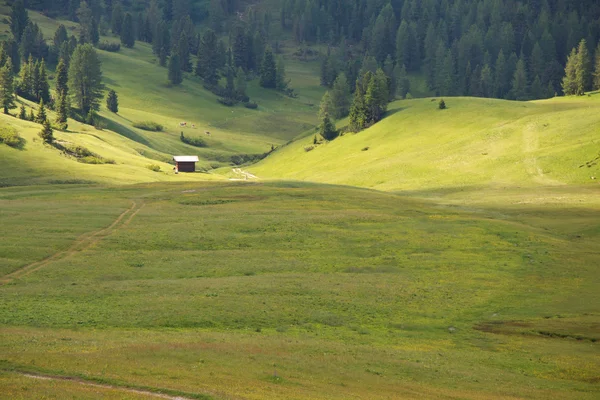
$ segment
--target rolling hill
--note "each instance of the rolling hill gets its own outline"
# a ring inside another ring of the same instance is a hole
[[[330,142],[313,145],[314,132],[308,132],[301,138],[283,147],[261,162],[248,169],[261,178],[302,180],[367,187],[382,190],[424,190],[440,188],[475,186],[536,186],[593,183],[595,178],[600,179],[600,166],[598,160],[600,148],[600,92],[583,97],[566,97],[534,102],[514,102],[502,100],[467,98],[447,98],[448,109],[439,111],[436,99],[421,99],[397,101],[390,104],[387,116],[379,123],[361,132],[345,134]]]

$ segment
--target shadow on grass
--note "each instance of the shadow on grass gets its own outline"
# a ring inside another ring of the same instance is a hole
[[[134,131],[119,123],[102,116],[97,116],[100,120],[108,129],[113,131],[126,137],[134,141],[145,145],[149,147],[152,147],[151,143],[142,136]]]

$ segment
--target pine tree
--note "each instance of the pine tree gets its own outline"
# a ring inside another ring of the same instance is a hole
[[[599,43],[596,49],[595,54],[595,67],[593,77],[593,89],[596,90],[600,90],[600,43]]]
[[[494,80],[490,66],[487,64],[485,64],[481,71],[480,78],[481,95],[484,97],[493,97],[494,91]]]
[[[56,78],[55,76],[56,84],[56,92],[59,94],[63,93],[68,95],[68,71],[67,66],[64,59],[60,58],[59,62],[56,69]]]
[[[91,9],[86,1],[82,1],[77,11],[77,17],[79,21],[80,25],[80,44],[90,43],[96,45],[99,39],[98,28]]]
[[[28,13],[25,7],[23,0],[16,0],[12,5],[10,22],[10,26],[13,36],[17,42],[20,41],[22,35],[29,21]]]
[[[246,80],[246,76],[242,68],[238,67],[235,78],[234,85],[236,93],[237,93],[238,97],[242,97],[246,96],[246,87],[247,85]]]
[[[98,109],[100,100],[103,98],[103,91],[101,63],[95,50],[90,44],[78,45],[74,52],[70,63],[69,72],[69,92],[74,99],[77,106],[85,116],[89,111]]]
[[[585,39],[582,39],[578,47],[576,61],[576,69],[575,73],[576,87],[576,94],[581,96],[584,95],[586,91],[590,89],[591,83],[591,74],[592,70],[591,66],[591,62]]]
[[[198,57],[196,67],[195,74],[203,78],[204,81],[209,84],[214,85],[218,82],[219,76],[218,71],[219,57],[217,36],[213,30],[209,29],[202,36],[199,46]]]
[[[38,113],[35,118],[35,122],[42,124],[47,121],[47,116],[45,108],[44,100],[42,99],[41,99],[39,104]]]
[[[129,48],[133,48],[135,44],[135,34],[133,24],[133,19],[131,13],[126,13],[122,23],[122,27],[120,31],[120,38],[121,42],[125,47]]]
[[[343,72],[339,74],[334,83],[331,92],[331,99],[333,107],[331,114],[335,120],[343,117],[348,114],[351,100],[350,95],[350,88],[347,81],[345,73]]]
[[[35,120],[35,116],[33,108],[31,108],[28,116],[28,120],[34,122]]]
[[[54,140],[53,131],[49,121],[46,119],[43,123],[43,128],[38,134],[40,137],[45,143],[52,144]]]
[[[275,86],[277,90],[283,91],[287,89],[289,82],[286,77],[285,68],[285,66],[282,57],[278,57],[277,59],[276,68],[276,84]]]
[[[34,93],[34,78],[33,73],[34,67],[33,58],[31,54],[28,60],[22,67],[20,73],[20,81],[18,87],[18,94],[30,100],[35,100]]]
[[[351,131],[357,132],[361,130],[366,126],[367,122],[367,111],[365,102],[364,93],[361,84],[357,81],[353,100],[350,108],[349,117],[349,123]]]
[[[512,84],[512,96],[517,100],[528,100],[528,82],[527,73],[524,61],[522,57],[517,63],[516,69],[514,73]]]
[[[322,119],[326,114],[330,116],[334,108],[333,102],[329,91],[326,91],[321,100],[318,115],[319,119]]]
[[[169,58],[168,73],[168,78],[171,84],[178,85],[182,83],[183,79],[180,60],[178,54],[174,54]]]
[[[378,69],[376,73],[369,82],[365,95],[365,103],[367,110],[367,121],[370,123],[375,123],[380,120],[387,109],[389,95],[387,87],[387,80],[385,75],[381,69]]]
[[[577,53],[574,47],[568,57],[565,69],[565,75],[562,82],[562,88],[565,95],[573,95],[577,94],[577,82],[576,78],[577,58]]]
[[[22,104],[18,115],[19,119],[23,120],[27,120],[27,115],[26,111],[25,106],[26,105]]]
[[[178,43],[177,49],[177,53],[179,57],[180,66],[182,71],[189,72],[191,71],[190,53],[189,40],[187,35],[185,32],[181,32],[181,34]]]
[[[108,110],[114,113],[118,113],[118,97],[117,93],[113,90],[111,89],[108,93],[107,97],[106,104]]]
[[[272,51],[269,46],[265,51],[263,59],[260,70],[260,86],[267,88],[275,88],[277,83],[277,74],[276,67]]]
[[[58,96],[56,106],[56,121],[57,125],[60,130],[66,131],[69,125],[67,124],[70,107],[68,96],[65,92],[61,92]]]
[[[445,99],[440,99],[439,103],[438,104],[438,108],[441,110],[443,110],[447,108],[446,104],[444,100]]]
[[[50,91],[46,69],[45,64],[45,60],[44,62],[43,58],[39,64],[39,73],[37,77],[36,88],[36,99],[43,99],[46,103],[50,101]]]
[[[4,66],[0,70],[0,98],[2,105],[4,114],[8,114],[10,108],[14,107],[14,94],[12,68],[12,62],[6,62]]]
[[[495,97],[502,98],[506,95],[506,82],[507,72],[506,59],[503,51],[501,50],[497,58],[495,68]]]
[[[540,78],[537,74],[531,86],[531,98],[536,99],[540,99],[545,97],[543,90],[541,80]]]
[[[334,123],[331,120],[328,113],[325,113],[321,119],[321,123],[319,127],[319,132],[322,137],[326,140],[330,141],[334,139],[339,135]]]
[[[123,27],[123,22],[124,18],[123,9],[120,1],[117,1],[113,6],[112,10],[111,21],[111,28],[112,32],[116,35],[120,35]]]

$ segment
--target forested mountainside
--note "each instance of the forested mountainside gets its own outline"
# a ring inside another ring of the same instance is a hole
[[[228,0],[195,1],[187,0],[141,1],[89,0],[88,4],[99,27],[118,31],[125,14],[130,11],[138,40],[155,42],[170,34],[161,31],[170,29],[171,42],[175,46],[182,30],[194,34],[194,25],[212,29],[219,34],[228,35],[236,66],[248,70],[258,69],[266,45],[270,44],[277,49],[282,30],[300,46],[299,52],[309,56],[314,52],[312,45],[323,44],[331,47],[323,58],[322,83],[330,87],[339,73],[344,72],[349,82],[354,82],[362,70],[382,67],[389,77],[421,72],[426,78],[427,87],[438,95],[467,95],[516,99],[544,98],[562,93],[561,83],[568,54],[584,38],[589,52],[593,53],[600,36],[600,3],[592,0],[543,0],[525,1],[503,0],[396,0],[391,2],[380,0],[292,0],[252,3]],[[26,6],[55,15],[66,15],[76,21],[80,0],[29,0]],[[199,39],[191,40],[192,54],[198,49]],[[399,91],[403,96],[410,91],[410,87],[402,87]],[[227,45],[219,48],[224,54]]]

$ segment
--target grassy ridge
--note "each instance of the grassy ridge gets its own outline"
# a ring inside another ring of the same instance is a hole
[[[49,264],[0,288],[3,358],[16,365],[33,365],[44,370],[120,381],[139,386],[159,386],[194,394],[207,390],[247,398],[324,399],[358,397],[387,398],[391,396],[485,398],[500,396],[591,398],[598,394],[594,379],[600,373],[595,332],[598,302],[595,243],[600,236],[597,196],[568,205],[515,204],[509,207],[489,206],[467,211],[366,190],[305,184],[226,184],[186,183],[101,189],[7,188],[0,193],[0,204],[13,215],[2,223],[7,232],[21,233],[21,246],[13,246],[10,271],[32,260],[28,248],[44,242],[44,235],[75,238],[79,226],[94,210],[94,201],[101,201],[105,210],[87,230],[106,225],[134,200],[143,207],[97,244]],[[46,222],[25,236],[22,219],[42,204],[61,204],[60,208],[47,207]],[[548,196],[560,196],[562,188],[546,189]],[[56,243],[54,249],[66,247],[65,241]]]
[[[312,145],[312,134],[281,149],[249,170],[260,177],[293,179],[352,185],[388,190],[402,190],[485,185],[526,185],[530,186],[593,182],[592,177],[600,178],[600,163],[587,167],[579,167],[599,156],[598,129],[600,122],[600,94],[594,93],[591,97],[555,99],[535,102],[514,102],[486,99],[458,98],[447,99],[448,110],[437,110],[437,102],[430,99],[398,101],[390,104],[388,116],[376,125],[360,133],[346,135],[307,152],[304,148]]]

